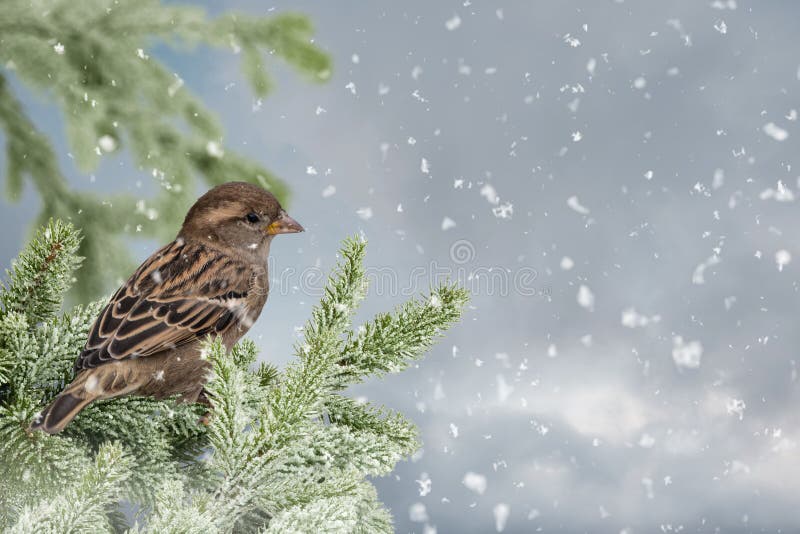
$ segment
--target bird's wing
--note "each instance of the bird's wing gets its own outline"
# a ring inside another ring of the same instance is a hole
[[[209,334],[218,334],[239,323],[248,321],[246,304],[250,283],[250,266],[203,245],[185,243],[179,239],[154,253],[115,294],[96,320],[90,331],[87,344],[75,363],[75,370],[97,367],[107,362],[147,356],[190,342]]]

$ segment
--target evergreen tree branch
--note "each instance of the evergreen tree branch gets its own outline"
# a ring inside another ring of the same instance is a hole
[[[58,436],[29,431],[30,421],[72,375],[72,360],[83,344],[87,329],[102,303],[96,303],[55,317],[56,293],[47,293],[46,306],[27,306],[31,299],[18,297],[43,271],[39,267],[49,238],[42,231],[29,248],[31,260],[10,271],[11,282],[0,288],[0,302],[11,302],[0,315],[0,417],[0,528],[16,532],[108,532],[128,529],[117,503],[122,498],[139,509],[135,532],[359,532],[391,532],[391,517],[366,477],[389,473],[397,462],[419,448],[418,430],[402,415],[341,396],[340,389],[367,376],[400,369],[427,349],[446,327],[458,319],[467,295],[455,286],[443,286],[353,331],[351,317],[366,288],[363,241],[354,239],[344,243],[339,264],[305,328],[303,342],[297,345],[297,359],[282,372],[266,363],[256,367],[257,347],[245,339],[228,351],[218,338],[204,346],[211,369],[205,393],[210,405],[176,403],[176,399],[125,397],[91,404]],[[67,268],[44,278],[51,288],[63,292]],[[77,244],[73,242],[64,253],[76,261]]]
[[[341,249],[341,261],[330,278],[321,301],[312,311],[312,318],[304,327],[304,342],[296,346],[298,361],[290,364],[280,385],[271,395],[269,410],[265,412],[266,425],[262,429],[263,434],[281,436],[279,429],[290,429],[308,417],[319,413],[320,405],[326,394],[325,387],[343,344],[342,338],[350,324],[350,320],[355,308],[366,292],[366,281],[363,265],[366,243],[359,239],[348,239]]]
[[[380,314],[372,321],[366,324],[358,333],[350,338],[342,351],[341,368],[336,376],[340,389],[346,385],[359,382],[369,375],[402,371],[414,360],[420,358],[436,340],[440,333],[460,318],[461,312],[468,299],[467,291],[455,285],[443,285],[433,290],[428,297],[410,301],[399,308],[392,314]]]
[[[50,533],[57,534],[75,532],[111,532],[106,513],[106,508],[115,501],[120,492],[120,485],[129,475],[130,458],[126,457],[118,444],[109,443],[101,446],[95,458],[94,465],[81,476],[74,485],[63,489],[55,498],[44,501],[36,506],[25,508],[10,533]]]
[[[8,282],[0,287],[1,314],[16,312],[24,314],[31,326],[52,317],[60,307],[64,292],[69,288],[73,271],[79,266],[82,259],[76,255],[80,242],[79,232],[71,225],[51,220],[44,229],[39,231],[28,246],[13,263],[11,270],[7,272]]]

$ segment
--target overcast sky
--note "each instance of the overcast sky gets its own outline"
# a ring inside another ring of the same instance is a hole
[[[375,484],[395,515],[397,532],[628,532],[797,532],[800,528],[797,506],[800,484],[796,311],[800,254],[797,222],[800,58],[797,34],[800,4],[790,1],[702,0],[662,1],[604,0],[532,2],[430,1],[317,2],[237,0],[224,7],[261,15],[290,8],[308,13],[317,27],[317,42],[333,55],[335,66],[330,83],[313,87],[278,64],[276,92],[258,109],[231,52],[153,50],[220,116],[227,132],[225,144],[258,158],[292,185],[291,213],[309,232],[279,238],[273,247],[274,270],[332,267],[341,238],[361,232],[369,239],[368,265],[395,274],[399,289],[426,290],[431,280],[446,271],[476,291],[467,315],[416,368],[352,391],[410,415],[421,427],[425,451]],[[295,277],[275,291],[252,333],[262,348],[262,357],[283,364],[290,358],[295,326],[303,324],[315,299]],[[52,133],[74,187],[133,191],[147,177],[121,159],[103,163],[93,183],[70,168],[60,117],[42,98],[24,98],[39,127]],[[21,203],[0,208],[0,255],[7,266],[25,237],[39,204],[30,187]],[[406,298],[386,285],[372,290],[359,317],[390,309]],[[139,241],[131,245],[142,260],[157,244]],[[224,2],[206,2],[216,14]]]

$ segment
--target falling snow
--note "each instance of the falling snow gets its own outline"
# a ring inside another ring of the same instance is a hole
[[[577,196],[573,196],[568,198],[567,203],[568,206],[575,211],[581,214],[588,214],[590,213],[589,209],[582,205],[579,200]]]
[[[458,15],[454,15],[453,17],[449,19],[445,22],[445,26],[449,31],[453,31],[457,29],[461,26],[461,19]]]
[[[789,137],[789,133],[784,129],[778,126],[774,122],[769,122],[763,126],[762,131],[768,136],[777,141],[785,141]]]
[[[595,296],[588,286],[582,284],[579,288],[577,295],[577,301],[579,305],[589,311],[594,311],[595,300]]]
[[[675,364],[678,368],[691,369],[699,368],[701,363],[701,358],[703,354],[703,345],[698,341],[685,342],[681,336],[674,336],[673,342],[672,356]]]
[[[461,482],[470,490],[474,492],[479,495],[481,495],[486,491],[487,485],[487,480],[485,476],[480,474],[475,473],[470,471],[465,474]]]
[[[295,273],[312,274],[336,263],[336,242],[355,233],[368,240],[369,294],[391,305],[422,292],[425,305],[441,310],[442,300],[428,291],[433,282],[450,279],[473,292],[465,317],[425,359],[413,361],[406,374],[360,385],[357,393],[415,417],[424,447],[390,475],[374,480],[393,514],[398,532],[663,532],[800,532],[793,501],[800,488],[793,475],[800,438],[794,424],[800,367],[794,325],[798,299],[795,233],[800,176],[796,135],[800,113],[800,61],[794,20],[800,20],[800,3],[780,2],[770,8],[740,0],[658,3],[612,0],[578,10],[568,2],[512,3],[501,7],[465,0],[445,6],[422,2],[390,6],[366,3],[349,23],[335,10],[306,5],[317,32],[302,38],[320,44],[334,59],[331,82],[308,88],[277,66],[273,94],[253,95],[235,62],[199,68],[175,55],[155,91],[167,103],[197,94],[225,127],[199,133],[187,153],[213,167],[243,152],[283,179],[289,188],[288,212],[306,227],[306,234],[277,237],[269,265],[274,293],[250,335],[284,366],[292,351],[293,326],[303,324],[321,292]],[[131,258],[142,259],[149,224],[174,237],[180,226],[149,195],[157,187],[180,194],[181,181],[152,148],[146,167],[131,165],[125,122],[94,124],[94,115],[116,103],[106,97],[128,80],[120,75],[101,92],[81,84],[71,105],[88,124],[89,155],[100,162],[85,173],[76,165],[84,155],[56,136],[53,148],[72,168],[64,179],[114,199],[101,207],[133,214],[123,221]],[[41,118],[46,110],[18,89],[18,75],[31,67],[10,51],[4,65],[25,109],[33,109],[37,132],[65,132],[62,120]],[[86,60],[69,34],[53,33],[41,43],[45,79],[53,65]],[[126,47],[125,57],[145,69],[166,52],[143,41]],[[4,206],[7,226],[34,217],[31,185],[24,186],[21,204]],[[264,55],[269,74],[282,56],[279,47]],[[203,170],[191,186],[199,191],[209,185]],[[465,243],[468,260],[462,263],[452,247]],[[260,180],[258,176],[211,176],[215,179]],[[64,215],[82,221],[80,207]],[[161,271],[152,272],[152,283],[163,284]],[[153,380],[170,379],[156,369]]]

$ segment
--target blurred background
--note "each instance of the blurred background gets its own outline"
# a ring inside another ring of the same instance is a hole
[[[267,98],[257,97],[242,74],[235,48],[169,47],[157,41],[146,50],[218,116],[225,136],[211,141],[262,164],[284,181],[292,197],[288,211],[308,232],[278,238],[272,247],[270,301],[251,334],[261,348],[261,358],[285,365],[343,238],[361,233],[369,240],[367,261],[374,283],[358,319],[392,308],[447,275],[474,291],[467,315],[417,367],[351,391],[409,415],[421,428],[424,450],[376,483],[401,532],[792,532],[800,530],[796,507],[800,486],[797,348],[800,336],[792,325],[798,308],[797,214],[800,63],[797,36],[800,4],[776,0],[488,2],[482,1],[339,2],[230,0],[199,2],[213,17],[232,10],[267,17],[291,10],[307,15],[315,28],[314,41],[333,61],[325,83],[312,84],[278,61],[267,65],[275,85]],[[48,136],[70,190],[146,200],[158,192],[158,181],[124,149],[105,155],[88,171],[76,170],[61,110],[45,92],[30,91],[6,65],[3,71],[31,121]],[[7,267],[28,238],[42,207],[42,193],[26,182],[17,201],[0,200],[0,260]],[[130,233],[118,237],[138,263],[165,240]],[[128,273],[114,271],[96,295],[109,294]],[[176,222],[154,216],[164,235],[177,233]],[[191,198],[209,188],[203,181],[193,184]]]

